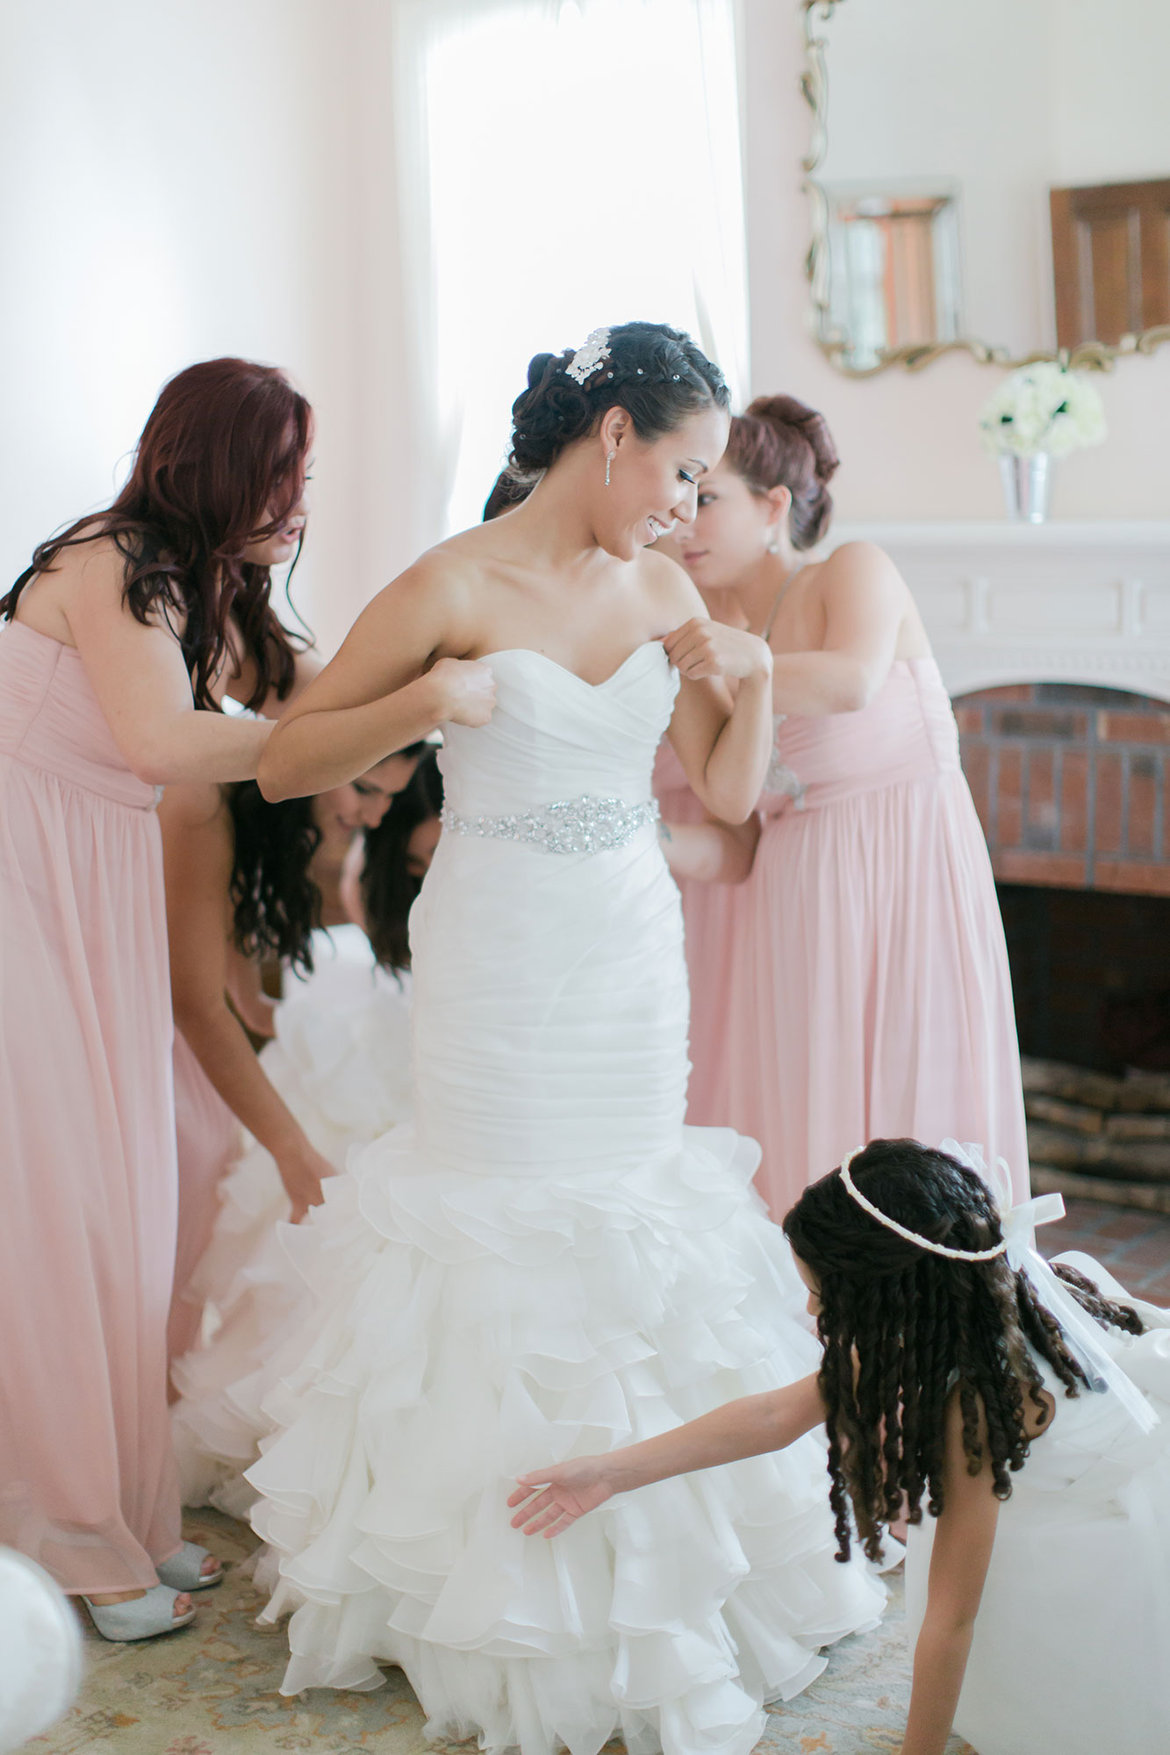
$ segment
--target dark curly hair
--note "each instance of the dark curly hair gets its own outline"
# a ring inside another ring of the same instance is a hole
[[[366,831],[366,856],[361,879],[361,892],[367,932],[379,964],[398,972],[410,967],[408,924],[410,910],[423,881],[408,869],[408,851],[411,834],[422,823],[438,816],[443,804],[443,787],[434,747],[427,746],[409,784],[396,795],[378,827]]]
[[[322,893],[310,874],[311,861],[323,838],[314,818],[312,796],[271,802],[263,797],[254,779],[225,788],[233,838],[233,862],[229,890],[232,907],[232,937],[237,950],[256,960],[270,954],[304,973],[312,972],[311,933],[322,924]]]
[[[311,934],[322,925],[322,892],[311,874],[311,863],[322,839],[311,796],[272,802],[265,799],[253,779],[225,789],[233,836],[233,864],[230,882],[233,942],[244,955],[255,958],[272,955],[305,974],[312,972]],[[407,787],[393,798],[381,823],[363,831],[365,853],[361,885],[366,927],[377,961],[392,969],[409,966],[405,920],[419,885],[406,871],[406,849],[412,829],[428,815],[437,815],[442,801],[441,785],[434,767],[434,750],[421,741],[395,753],[421,759]],[[419,803],[420,792],[428,801],[438,788],[434,809]]]
[[[1010,1497],[1009,1471],[1019,1470],[1029,1453],[1025,1396],[1044,1415],[1043,1380],[1033,1354],[1048,1363],[1070,1396],[1089,1381],[1024,1274],[1013,1271],[1003,1256],[980,1262],[956,1261],[928,1252],[881,1225],[851,1197],[837,1170],[806,1190],[782,1223],[793,1250],[819,1282],[818,1330],[824,1351],[818,1379],[827,1412],[828,1463],[839,1560],[851,1554],[850,1504],[868,1557],[879,1558],[883,1528],[907,1504],[910,1523],[942,1512],[946,1406],[957,1383],[962,1415],[962,1439],[970,1473],[977,1474],[985,1462],[981,1417],[996,1496]],[[858,1189],[882,1212],[923,1237],[962,1250],[993,1248],[1003,1234],[994,1200],[980,1176],[945,1153],[909,1140],[876,1140],[853,1158],[849,1170]],[[1103,1299],[1078,1273],[1057,1269],[1081,1304],[1100,1321],[1141,1333],[1137,1312]]]
[[[608,409],[618,405],[627,411],[639,438],[649,443],[676,429],[692,413],[707,406],[729,407],[729,392],[720,371],[685,333],[660,324],[633,321],[608,330],[609,357],[580,385],[566,373],[576,350],[570,347],[559,354],[537,354],[528,365],[528,388],[515,400],[512,410],[514,429],[508,470],[521,477],[548,469],[567,446],[593,432]]]
[[[792,495],[789,526],[793,546],[800,552],[815,547],[828,531],[834,505],[827,484],[839,466],[838,454],[824,416],[791,396],[778,395],[755,398],[744,414],[733,417],[725,459],[754,493],[763,494],[778,486],[786,487]]]
[[[108,535],[124,559],[124,601],[135,619],[145,625],[158,610],[181,621],[179,639],[189,673],[196,707],[218,710],[212,686],[227,654],[233,625],[257,678],[247,706],[259,709],[271,691],[284,700],[293,686],[296,655],[310,640],[290,637],[270,605],[270,568],[243,560],[246,543],[277,532],[302,494],[313,421],[311,407],[277,368],[233,358],[197,362],[164,385],[138,442],[129,479],[110,507],[82,518],[35,548],[30,565],[0,600],[0,616],[13,617],[21,594],[38,574],[52,571],[61,551]]]
[[[519,475],[509,467],[500,472],[483,507],[482,522],[489,522],[528,499],[537,478],[530,475]]]

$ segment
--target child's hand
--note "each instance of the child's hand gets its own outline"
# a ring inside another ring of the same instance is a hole
[[[519,1486],[508,1499],[508,1507],[524,1506],[511,1520],[512,1526],[529,1535],[541,1533],[547,1538],[556,1536],[613,1495],[616,1489],[605,1457],[587,1457],[555,1465],[518,1477]]]

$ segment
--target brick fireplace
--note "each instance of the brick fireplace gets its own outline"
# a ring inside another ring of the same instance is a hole
[[[1170,813],[1165,789],[1170,763],[1170,703],[1153,697],[1082,684],[1036,682],[976,691],[955,699],[963,763],[988,841],[1007,938],[1025,1078],[1035,1185],[1170,1210]]]
[[[1170,748],[1170,703],[1142,695],[1077,684],[1039,682],[979,691],[955,699],[964,768],[987,836],[997,880],[1004,883],[1106,891],[1132,895],[1170,897],[1170,815],[1166,810],[1165,784]]]

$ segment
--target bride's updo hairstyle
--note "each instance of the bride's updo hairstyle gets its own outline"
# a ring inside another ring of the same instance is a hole
[[[1023,1466],[1029,1451],[1027,1398],[1038,1411],[1045,1385],[1035,1359],[1046,1361],[1069,1396],[1087,1386],[1085,1371],[1069,1349],[1059,1323],[1040,1302],[1026,1274],[1014,1270],[1003,1254],[979,1262],[942,1257],[889,1229],[852,1198],[838,1169],[806,1189],[782,1223],[793,1250],[819,1282],[818,1332],[824,1351],[818,1378],[826,1409],[830,1495],[841,1559],[849,1558],[851,1537],[850,1503],[867,1556],[880,1556],[882,1526],[898,1515],[905,1494],[911,1524],[943,1510],[947,1402],[957,1382],[962,1418],[962,1442],[972,1475],[990,1463],[993,1491],[1001,1500],[1011,1496],[1010,1472]],[[878,1140],[851,1157],[848,1171],[859,1193],[895,1223],[936,1245],[967,1251],[984,1251],[1003,1241],[999,1213],[988,1187],[976,1172],[947,1154],[907,1139]],[[1054,1269],[1083,1308],[1099,1322],[1140,1333],[1143,1325],[1133,1309],[1105,1300],[1086,1278],[1067,1266]]]
[[[739,475],[753,492],[762,495],[777,487],[786,487],[793,496],[788,524],[793,545],[799,552],[816,547],[828,531],[834,505],[827,485],[840,463],[825,417],[789,395],[755,398],[744,414],[734,416],[724,461]]]
[[[607,331],[608,356],[580,384],[566,372],[578,350],[569,347],[558,354],[541,353],[532,358],[528,370],[528,388],[514,401],[510,469],[521,476],[547,470],[566,447],[594,431],[607,411],[615,405],[627,410],[638,438],[651,443],[677,428],[691,414],[710,405],[728,409],[731,398],[721,372],[685,333],[660,324],[632,321]]]

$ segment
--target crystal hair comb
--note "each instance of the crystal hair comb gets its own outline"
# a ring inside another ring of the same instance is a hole
[[[583,346],[577,349],[568,365],[564,368],[565,374],[571,378],[580,386],[610,357],[609,339],[611,331],[607,328],[599,328],[590,333]]]

